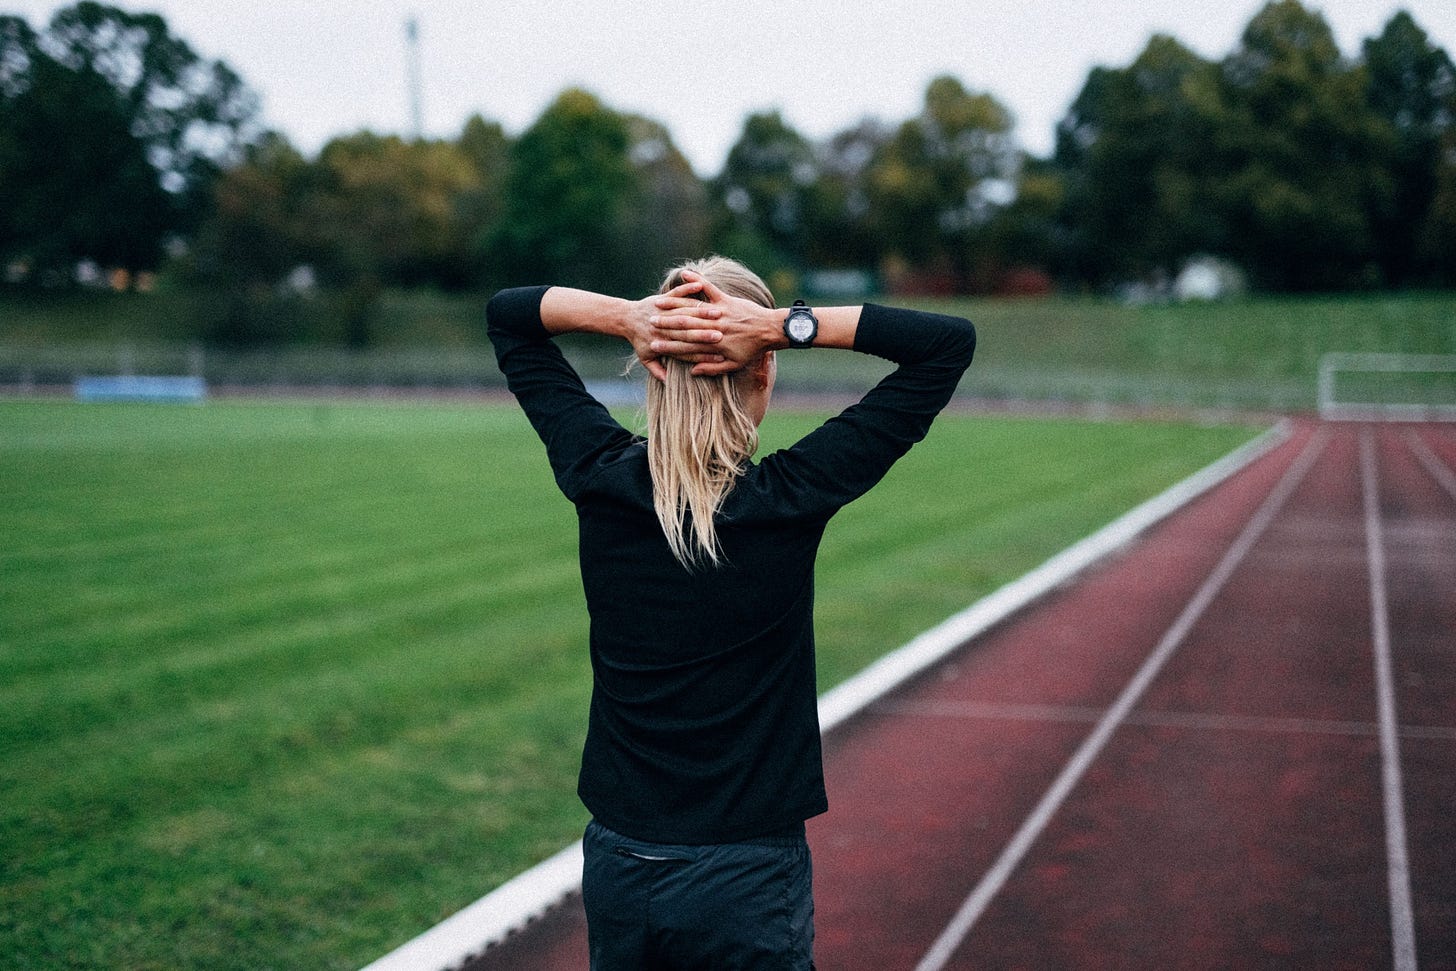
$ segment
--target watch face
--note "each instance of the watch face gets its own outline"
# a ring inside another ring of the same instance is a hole
[[[814,320],[806,314],[796,313],[790,315],[787,322],[789,335],[793,341],[802,342],[811,339],[815,332]]]

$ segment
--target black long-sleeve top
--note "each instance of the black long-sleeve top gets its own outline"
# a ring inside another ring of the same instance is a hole
[[[866,304],[859,321],[854,348],[900,364],[859,401],[788,448],[751,463],[727,496],[715,523],[723,554],[722,566],[687,569],[673,557],[654,511],[645,439],[626,430],[591,396],[541,324],[540,307],[546,287],[503,290],[487,306],[488,332],[509,385],[545,445],[557,484],[578,511],[580,567],[589,614],[593,691],[577,792],[599,822],[628,836],[661,843],[694,844],[728,842],[784,831],[827,809],[818,727],[812,620],[815,558],[826,524],[838,509],[867,491],[926,433],[972,359],[976,334],[968,320]]]

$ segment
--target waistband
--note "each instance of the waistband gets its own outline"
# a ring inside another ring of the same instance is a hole
[[[587,838],[594,836],[615,843],[630,843],[667,848],[685,846],[730,846],[745,845],[779,847],[790,847],[802,844],[806,839],[806,826],[802,820],[783,828],[756,836],[722,843],[698,844],[678,844],[660,843],[622,834],[593,819],[587,827]]]

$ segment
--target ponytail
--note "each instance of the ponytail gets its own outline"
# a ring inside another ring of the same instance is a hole
[[[690,364],[666,358],[667,381],[649,378],[646,404],[648,449],[655,512],[674,557],[687,568],[706,562],[716,566],[722,559],[714,518],[758,445],[757,424],[745,405],[742,391],[748,370],[722,376],[693,376]],[[719,256],[687,264],[670,273],[659,292],[666,292],[681,283],[681,270],[695,271],[728,294],[773,307],[773,297],[761,280],[743,265]]]

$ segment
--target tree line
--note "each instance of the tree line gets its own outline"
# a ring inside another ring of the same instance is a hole
[[[0,270],[13,286],[65,284],[79,263],[166,276],[217,293],[227,310],[210,337],[245,342],[288,339],[291,301],[314,289],[329,296],[348,342],[368,343],[373,303],[385,287],[485,288],[548,280],[624,293],[649,288],[663,265],[711,249],[739,256],[788,289],[812,271],[855,271],[899,292],[979,293],[1107,290],[1125,282],[1167,279],[1195,255],[1212,255],[1241,268],[1255,287],[1272,292],[1456,285],[1456,67],[1407,12],[1399,12],[1351,58],[1341,53],[1324,18],[1295,0],[1275,0],[1256,14],[1226,57],[1206,60],[1169,35],[1155,35],[1128,66],[1093,68],[1060,124],[1051,157],[1034,157],[1017,147],[1012,113],[992,95],[942,75],[929,83],[919,113],[895,124],[870,117],[824,140],[808,139],[772,110],[748,116],[719,173],[701,179],[658,121],[613,109],[586,90],[566,89],[518,136],[477,115],[452,139],[411,140],[364,131],[335,138],[312,157],[258,125],[258,100],[230,67],[201,59],[157,17],[86,1],[62,10],[39,32],[18,17],[0,17]]]

